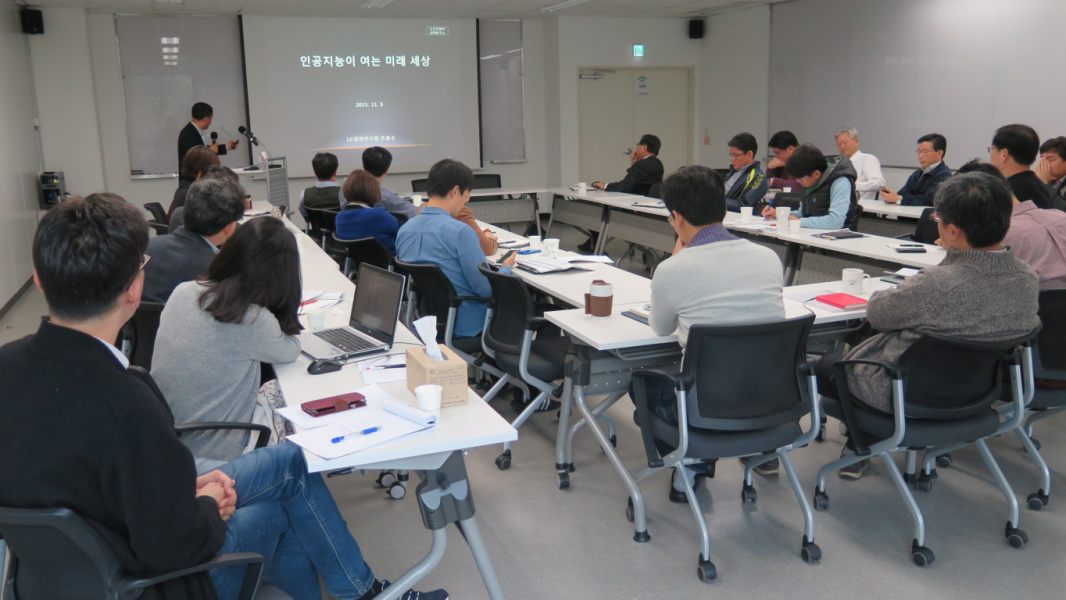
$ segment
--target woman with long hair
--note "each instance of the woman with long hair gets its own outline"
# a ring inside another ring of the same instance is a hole
[[[284,424],[265,408],[284,406],[274,380],[261,386],[261,364],[293,362],[300,354],[298,312],[301,296],[300,262],[295,238],[277,218],[259,217],[246,222],[229,238],[211,263],[206,280],[182,283],[175,289],[162,313],[154,351],[152,374],[171,407],[177,422],[219,421],[274,424],[275,433],[283,438]],[[249,440],[246,432],[224,432],[188,433],[181,438],[199,460],[229,461],[243,453]]]

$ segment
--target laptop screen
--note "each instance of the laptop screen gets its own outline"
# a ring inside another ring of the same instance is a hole
[[[394,339],[404,288],[405,276],[363,263],[359,266],[358,283],[355,293],[350,321],[351,327],[390,345]]]

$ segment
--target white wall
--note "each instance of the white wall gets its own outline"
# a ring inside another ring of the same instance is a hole
[[[699,123],[697,133],[698,163],[715,168],[729,167],[727,142],[733,135],[745,131],[752,133],[759,143],[759,156],[768,156],[769,122],[770,17],[770,6],[760,6],[745,10],[726,13],[707,18],[704,38],[701,45]],[[705,144],[705,136],[709,136],[709,142]]]
[[[64,171],[67,190],[70,194],[87,195],[104,189],[103,165],[92,74],[90,62],[86,12],[80,8],[53,8],[44,13],[45,34],[29,36],[29,42],[38,113],[41,123],[40,132],[44,163],[43,171]]]
[[[39,140],[35,130],[31,67],[26,37],[21,31],[17,6],[8,0],[0,0],[0,83],[0,151],[0,306],[6,305],[32,276],[32,240],[36,225],[35,210],[37,206],[36,178],[40,168]]]
[[[547,121],[550,141],[558,135],[557,152],[551,159],[558,164],[559,178],[554,178],[554,167],[549,168],[548,185],[573,184],[579,179],[578,88],[578,69],[594,67],[686,67],[694,70],[694,107],[700,104],[700,41],[688,39],[687,19],[648,19],[589,17],[557,17],[549,20],[546,45],[554,44],[553,64],[546,69],[554,81],[545,88],[546,93],[557,94],[551,101]],[[633,44],[644,44],[646,54],[642,59],[632,56]],[[557,116],[550,111],[558,109]]]

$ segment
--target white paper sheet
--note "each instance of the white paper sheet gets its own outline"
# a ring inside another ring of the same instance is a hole
[[[355,413],[356,417],[347,421],[308,430],[288,436],[288,440],[323,458],[332,459],[351,454],[429,428],[429,426],[419,424],[379,408],[368,407],[345,412]],[[362,431],[376,426],[379,430],[366,435],[352,436],[335,443],[332,440],[338,437]]]
[[[297,405],[280,408],[277,412],[301,429],[312,429],[334,424],[347,422],[358,417],[357,412],[379,409],[387,402],[406,403],[390,394],[375,384],[366,386],[354,391],[363,395],[367,403],[367,407],[353,409],[339,413],[326,415],[319,417],[313,417],[302,410],[301,406]]]
[[[403,365],[406,361],[406,354],[390,354],[360,361],[355,363],[366,384],[377,384],[406,381],[407,368],[375,369],[371,367],[390,365]]]

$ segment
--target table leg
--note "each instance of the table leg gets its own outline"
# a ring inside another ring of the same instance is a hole
[[[789,286],[793,285],[801,265],[802,251],[802,245],[797,243],[789,242],[786,246],[786,254],[784,278],[784,285]]]
[[[560,409],[556,446],[556,468],[559,481],[558,485],[560,489],[569,489],[569,474],[572,470],[572,465],[569,464],[568,456],[568,432],[572,409],[573,377],[565,377]]]
[[[456,450],[439,469],[418,472],[421,482],[415,490],[424,525],[431,530],[433,538],[431,548],[425,558],[405,573],[375,600],[397,600],[439,565],[447,545],[446,526],[454,522],[463,534],[478,566],[491,600],[504,600],[504,596],[487,551],[474,518],[475,509],[462,453]]]
[[[531,195],[533,199],[533,218],[536,228],[538,236],[542,236],[542,240],[543,238],[540,224],[539,201],[539,193],[535,192]]]
[[[604,206],[601,221],[601,231],[600,229],[598,244],[594,249],[593,254],[600,255],[604,254],[608,236],[608,232],[610,217],[610,209],[606,206]]]
[[[650,537],[647,532],[643,498],[639,488],[636,482],[599,426],[591,426],[590,429],[603,451],[618,473],[629,492],[634,505],[634,523],[635,529],[634,540],[641,543],[649,541]],[[575,385],[573,391],[574,403],[587,423],[594,423],[595,418],[586,401],[583,385]]]

